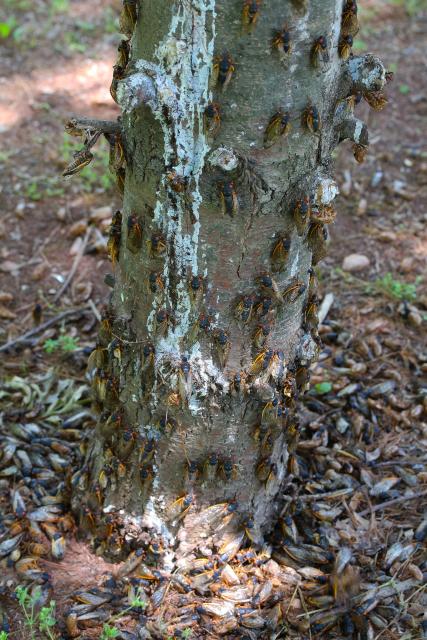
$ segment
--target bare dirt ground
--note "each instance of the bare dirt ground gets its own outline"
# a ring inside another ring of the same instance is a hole
[[[335,513],[312,514],[315,519],[333,523],[342,541],[351,547],[362,576],[361,592],[372,596],[350,615],[354,636],[343,627],[347,611],[335,605],[333,627],[315,612],[309,625],[302,625],[307,609],[324,612],[330,604],[325,593],[306,594],[296,590],[279,619],[283,634],[260,637],[414,639],[427,637],[422,622],[427,603],[424,589],[427,565],[421,537],[414,537],[425,512],[427,483],[425,410],[427,292],[426,288],[427,146],[425,136],[427,109],[426,14],[408,15],[403,3],[365,0],[361,17],[362,29],[355,50],[377,52],[395,75],[387,90],[389,102],[386,110],[374,114],[364,102],[358,107],[359,117],[370,125],[371,147],[364,165],[355,164],[350,145],[343,144],[336,157],[336,176],[341,190],[328,258],[322,263],[319,274],[322,296],[333,293],[333,303],[320,330],[325,344],[320,361],[313,369],[313,387],[305,402],[305,424],[287,492],[296,498],[318,493],[325,476],[329,481],[326,492],[343,489],[332,473],[348,477],[348,498],[334,501]],[[96,321],[109,291],[102,279],[111,268],[106,256],[106,231],[120,200],[110,175],[106,146],[98,148],[94,163],[70,182],[59,177],[75,146],[63,132],[63,122],[73,114],[113,119],[119,114],[108,92],[118,39],[115,21],[120,2],[105,3],[101,0],[3,0],[4,13],[12,28],[9,36],[0,41],[2,64],[0,83],[0,319],[0,344],[34,327],[33,308],[41,304],[42,322],[72,308],[78,312],[28,341],[21,350],[2,353],[1,367],[5,378],[39,376],[54,369],[56,378],[83,384],[87,351],[94,345]],[[87,589],[114,569],[88,552],[82,543],[73,542],[61,564],[43,560],[43,569],[52,575],[53,593],[63,619],[69,606],[67,596],[79,586]],[[12,574],[4,563],[4,579],[0,583],[0,621],[9,620],[11,638],[29,637],[17,604],[7,594],[5,581]],[[343,259],[351,254],[363,254],[370,262],[361,272],[343,271]],[[86,239],[87,245],[68,289],[55,299]],[[290,510],[299,531],[298,545],[319,544],[306,536],[307,523]],[[375,583],[401,585],[385,599],[370,591]],[[2,509],[9,511],[8,481],[2,471],[0,483]],[[165,634],[151,637],[175,637],[166,605],[162,605]],[[202,633],[196,630],[192,637],[218,637],[206,618]],[[11,416],[10,404],[22,402],[17,388],[15,397],[6,394],[6,415]],[[82,637],[100,637],[100,628],[88,625]],[[287,555],[288,565],[299,571],[298,561]],[[61,625],[56,637],[71,637]],[[362,616],[368,622],[359,628],[355,622]],[[387,554],[394,544],[395,548],[396,559]],[[375,607],[365,603],[376,598]]]

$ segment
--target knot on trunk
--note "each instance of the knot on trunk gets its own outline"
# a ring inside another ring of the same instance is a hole
[[[159,92],[161,91],[161,87],[166,84],[166,79],[162,77],[163,75],[159,67],[151,63],[144,61],[140,61],[139,66],[141,70],[129,75],[118,83],[117,94],[117,100],[124,113],[129,113],[139,108],[144,105],[148,105],[154,110],[158,107],[160,100]],[[169,89],[169,95],[175,99],[175,87]],[[170,85],[170,80],[167,81]]]
[[[339,130],[339,141],[341,142],[348,139],[351,140],[357,144],[367,147],[369,143],[369,134],[367,126],[363,121],[355,118],[347,118],[341,124]]]
[[[214,167],[221,169],[222,171],[229,172],[233,171],[237,169],[239,165],[239,158],[233,150],[229,148],[223,147],[219,147],[212,152],[209,157],[209,163]]]
[[[351,77],[353,93],[360,92],[364,94],[367,92],[380,91],[385,85],[387,80],[385,67],[378,57],[370,53],[363,56],[350,58],[348,62],[348,70]]]

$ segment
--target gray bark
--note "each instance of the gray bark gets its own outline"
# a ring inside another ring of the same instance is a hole
[[[352,92],[380,90],[385,83],[385,71],[374,55],[342,61],[338,54],[343,0],[311,0],[306,11],[298,11],[295,3],[272,0],[262,3],[258,21],[252,30],[242,27],[242,2],[226,0],[144,0],[139,8],[138,20],[131,42],[131,60],[118,87],[127,164],[119,256],[107,322],[103,324],[99,352],[107,373],[96,372],[96,382],[106,374],[111,385],[88,455],[85,470],[75,478],[77,507],[83,502],[105,523],[95,529],[85,511],[81,522],[96,538],[100,551],[118,555],[124,548],[106,539],[112,530],[123,535],[131,547],[140,545],[142,531],[149,531],[183,564],[200,552],[219,549],[227,536],[240,534],[260,543],[277,514],[297,428],[295,397],[306,388],[303,377],[318,348],[315,323],[307,321],[307,304],[315,302],[310,267],[325,253],[322,225],[299,236],[293,212],[297,201],[309,196],[314,219],[329,207],[338,190],[331,176],[331,152],[343,138],[367,146],[367,128],[353,117]],[[281,237],[291,240],[288,258],[281,271],[272,274],[280,293],[297,279],[305,288],[295,301],[273,296],[273,307],[264,318],[243,323],[236,320],[235,306],[244,295],[270,296],[259,288],[256,277],[272,270],[271,254]],[[291,114],[291,131],[266,149],[263,138],[271,116],[280,109]],[[229,54],[236,68],[224,93],[211,85],[214,55]],[[272,32],[287,23],[293,48],[289,56],[281,57],[271,46]],[[221,125],[216,137],[206,134],[203,115],[210,100],[221,105]],[[239,207],[232,217],[221,212],[220,185],[233,181]],[[315,40],[322,35],[327,37],[329,60],[314,68],[309,58]],[[273,349],[277,367],[255,373],[254,359],[264,350]],[[317,134],[305,127],[305,111],[310,105],[318,108],[323,126]],[[259,323],[271,326],[265,346],[254,347],[253,335]],[[129,219],[141,226],[143,242],[128,240]],[[150,241],[154,233],[163,236],[165,252],[157,256]],[[231,347],[227,355],[218,347],[219,331],[224,331]],[[276,417],[266,405],[276,398],[286,416]],[[195,331],[202,313],[212,319],[209,330]],[[149,289],[150,272],[160,274],[157,295]],[[182,192],[171,189],[171,173],[181,178]],[[154,364],[144,356],[144,345],[155,346]],[[166,326],[156,320],[156,314],[163,309],[168,313]],[[192,374],[184,376],[181,357],[187,357]],[[191,289],[191,277],[201,277],[199,293]],[[242,374],[241,391],[233,388],[233,377]],[[197,463],[197,472],[188,476],[188,462]],[[235,505],[237,511],[227,514],[224,503]]]

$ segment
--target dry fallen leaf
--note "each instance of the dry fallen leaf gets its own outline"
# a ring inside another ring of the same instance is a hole
[[[0,304],[0,318],[12,320],[16,318],[16,314],[4,306],[5,305]]]

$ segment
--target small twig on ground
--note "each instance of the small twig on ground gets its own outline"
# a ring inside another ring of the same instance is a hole
[[[82,313],[82,311],[89,307],[83,307],[81,308],[68,310],[63,312],[21,335],[17,337],[0,346],[0,353],[8,350],[12,347],[18,344],[26,341],[35,335],[56,324],[65,318]]]
[[[88,305],[91,309],[94,315],[98,322],[102,321],[101,320],[101,315],[95,304],[92,299],[89,299],[88,301]]]
[[[70,284],[77,270],[79,264],[83,256],[91,234],[92,232],[92,228],[88,227],[78,252],[75,257],[73,264],[64,282],[61,287],[54,296],[53,301],[56,302],[66,290]]]
[[[395,498],[374,506],[366,509],[357,515],[362,517],[378,511],[384,510],[390,506],[404,502],[422,497],[427,496],[427,490],[419,492],[411,496],[402,496],[398,498]]]
[[[347,496],[355,492],[359,487],[359,486],[356,487],[341,489],[323,493],[310,494],[302,495],[298,496],[298,499],[304,502],[319,500],[335,499],[342,497]]]

